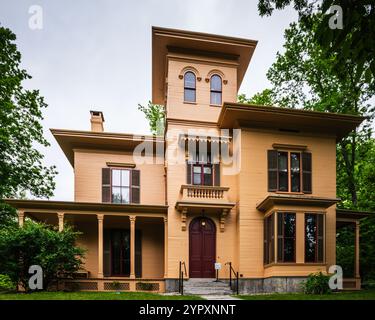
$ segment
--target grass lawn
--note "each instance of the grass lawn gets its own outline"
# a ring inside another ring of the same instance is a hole
[[[295,293],[285,294],[281,293],[257,295],[243,295],[235,296],[241,299],[248,300],[375,300],[375,289],[367,290],[333,293],[325,295],[308,295],[301,293]]]
[[[0,293],[0,300],[202,300],[202,298],[195,296],[163,295],[151,293],[135,292],[123,292],[119,293],[113,292],[36,292],[27,294],[23,293]]]

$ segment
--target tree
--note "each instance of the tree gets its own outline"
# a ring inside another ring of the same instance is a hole
[[[273,91],[269,89],[266,89],[259,93],[256,93],[255,95],[248,99],[245,94],[240,94],[238,97],[238,102],[243,103],[254,104],[261,105],[270,106],[274,105],[274,96]]]
[[[55,167],[45,167],[42,163],[43,155],[34,147],[37,145],[46,146],[50,145],[43,136],[43,130],[40,122],[43,118],[41,110],[47,106],[38,90],[27,90],[21,85],[24,81],[31,78],[24,69],[20,68],[21,56],[15,44],[16,36],[8,28],[0,27],[0,215],[0,225],[7,223],[14,215],[14,211],[5,205],[1,200],[8,197],[18,197],[27,190],[36,197],[52,197],[55,185],[53,180],[56,173]]]
[[[26,220],[24,226],[20,228],[8,227],[0,229],[0,274],[7,275],[13,283],[20,284],[27,292],[29,289],[28,283],[30,276],[28,270],[31,265],[38,265],[42,267],[43,273],[43,288],[48,289],[49,285],[62,273],[68,275],[80,269],[84,255],[84,249],[75,246],[76,241],[80,233],[75,231],[70,227],[66,225],[63,231],[59,232],[50,226],[44,224]]]
[[[164,134],[165,122],[165,111],[164,106],[155,104],[153,104],[150,100],[147,107],[143,106],[140,104],[138,104],[138,110],[139,110],[144,113],[146,118],[149,122],[150,130],[153,135],[162,135]]]
[[[314,29],[314,39],[324,50],[328,56],[333,55],[336,57],[332,62],[335,69],[341,73],[345,73],[341,67],[346,64],[347,60],[351,60],[355,64],[358,74],[365,73],[365,81],[374,85],[375,73],[375,6],[374,2],[363,0],[325,0],[321,1],[299,0],[259,0],[258,5],[258,10],[261,16],[268,16],[272,14],[274,10],[283,9],[291,4],[299,15],[299,19],[307,28]],[[342,15],[338,18],[343,21],[341,28],[332,28],[331,22],[337,19],[337,15]],[[318,14],[323,14],[318,24],[313,23]],[[332,13],[327,13],[330,8],[334,9]]]
[[[333,67],[333,62],[336,58],[334,54],[328,56],[324,50],[316,40],[314,36],[315,30],[319,25],[322,17],[315,16],[312,28],[308,28],[304,23],[292,23],[285,33],[284,53],[277,53],[276,60],[267,73],[267,77],[272,84],[272,97],[275,104],[282,107],[301,108],[318,111],[341,113],[357,115],[365,115],[369,117],[359,129],[353,132],[339,143],[337,150],[338,186],[338,195],[343,198],[345,207],[350,208],[358,207],[358,184],[356,172],[360,161],[366,161],[366,155],[369,149],[368,141],[371,137],[371,121],[374,116],[375,107],[369,103],[375,92],[374,87],[367,83],[365,71],[360,72],[357,64],[349,60],[342,66],[341,70],[346,70],[343,74]]]

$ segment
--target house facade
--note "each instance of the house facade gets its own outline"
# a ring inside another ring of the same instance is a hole
[[[185,279],[196,278],[220,279],[224,281],[238,276],[239,292],[295,291],[309,274],[321,271],[325,274],[336,262],[336,227],[338,223],[353,223],[356,227],[356,274],[346,281],[349,287],[360,288],[358,214],[336,209],[336,148],[336,143],[363,122],[361,117],[237,103],[237,93],[258,42],[251,40],[154,27],[152,31],[152,102],[166,106],[164,136],[136,136],[132,134],[112,133],[104,131],[104,114],[100,111],[91,111],[91,131],[78,131],[55,129],[51,131],[74,170],[74,202],[10,199],[6,201],[17,208],[21,227],[26,217],[58,226],[62,231],[66,222],[82,232],[78,245],[87,249],[84,268],[74,279],[64,279],[64,286],[75,286],[82,290],[115,290],[172,292],[178,290],[182,271]]]

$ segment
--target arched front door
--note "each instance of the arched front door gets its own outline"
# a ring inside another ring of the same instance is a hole
[[[210,219],[203,217],[198,217],[191,221],[189,229],[189,270],[191,278],[215,278],[215,271],[214,267],[216,252],[216,230],[214,222]]]

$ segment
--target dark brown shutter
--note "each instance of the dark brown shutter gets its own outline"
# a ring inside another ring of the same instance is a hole
[[[131,202],[134,203],[140,203],[140,170],[132,170],[131,173],[132,177],[131,178]]]
[[[302,171],[303,187],[302,191],[305,193],[312,193],[312,158],[311,153],[306,152],[302,152]]]
[[[277,191],[277,185],[278,165],[278,154],[277,150],[268,150],[268,191],[273,192],[273,191]]]
[[[220,164],[218,163],[213,165],[214,167],[214,186],[220,186]]]
[[[111,202],[111,185],[110,187],[111,181],[111,172],[110,168],[102,168],[102,202]]]
[[[104,235],[103,246],[103,270],[104,276],[111,276],[111,241],[110,232],[108,229],[104,229],[103,231]]]
[[[192,164],[188,162],[187,161],[186,169],[187,167],[186,176],[186,182],[188,185],[192,184]]]

